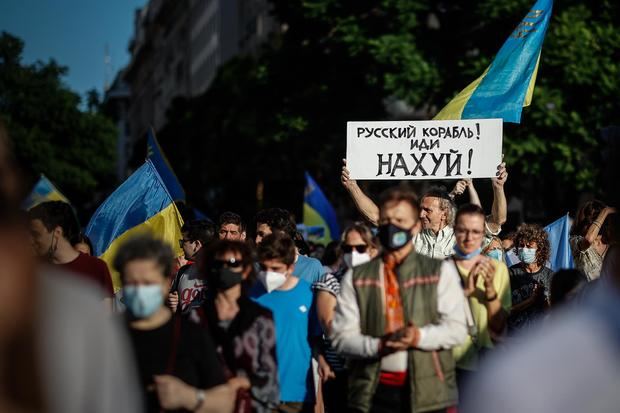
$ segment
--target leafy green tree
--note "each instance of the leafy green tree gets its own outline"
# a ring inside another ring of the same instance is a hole
[[[345,155],[345,123],[350,120],[379,120],[389,118],[411,118],[430,119],[452,97],[484,71],[516,25],[534,4],[534,0],[427,1],[417,0],[272,0],[274,14],[285,30],[275,36],[259,56],[234,59],[222,67],[211,88],[200,98],[178,100],[169,113],[169,122],[159,137],[182,181],[194,188],[206,188],[193,193],[194,201],[217,210],[240,203],[250,211],[256,206],[253,189],[259,181],[265,183],[266,204],[279,204],[300,211],[303,169],[311,171],[338,206],[350,206],[339,186],[340,159]],[[505,124],[504,150],[511,174],[508,191],[524,197],[528,210],[544,209],[549,217],[576,206],[577,191],[593,191],[599,195],[600,129],[619,119],[620,67],[616,61],[620,51],[620,33],[614,27],[620,19],[620,3],[609,0],[580,1],[566,0],[556,3],[543,50],[532,107],[524,109],[521,125]],[[387,102],[397,102],[407,110],[396,114],[388,110]]]
[[[52,60],[46,63],[24,64],[20,61],[24,43],[18,38],[4,32],[0,36],[0,114],[6,123],[14,144],[15,154],[27,177],[32,184],[42,172],[59,186],[75,205],[79,207],[93,200],[94,193],[105,189],[114,182],[114,168],[116,129],[112,122],[96,111],[98,97],[91,93],[90,98],[91,110],[87,112],[80,111],[80,97],[61,82],[68,69]]]

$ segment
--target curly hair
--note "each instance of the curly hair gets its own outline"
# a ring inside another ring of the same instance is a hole
[[[532,242],[536,242],[537,246],[536,255],[536,262],[539,266],[544,267],[549,259],[550,257],[550,245],[546,231],[539,224],[522,224],[517,230],[514,241],[514,250],[516,254],[518,249],[521,246],[526,245]]]

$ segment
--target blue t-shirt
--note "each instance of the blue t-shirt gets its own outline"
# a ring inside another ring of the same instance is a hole
[[[261,282],[256,283],[251,290],[250,295],[256,302],[272,311],[276,332],[276,350],[280,388],[281,402],[314,402],[314,391],[311,356],[311,348],[310,339],[320,334],[313,304],[313,295],[310,284],[300,279],[293,289],[285,291],[275,290],[268,294]]]
[[[298,255],[297,261],[293,271],[293,275],[303,280],[312,285],[321,278],[324,273],[323,267],[320,261],[314,258],[309,257],[302,255]]]

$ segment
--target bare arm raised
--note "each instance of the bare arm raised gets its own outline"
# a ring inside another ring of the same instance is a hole
[[[360,188],[355,180],[350,179],[350,174],[347,166],[346,159],[343,159],[343,164],[341,176],[341,181],[346,190],[348,191],[357,208],[367,221],[374,225],[378,225],[379,215],[379,208]]]

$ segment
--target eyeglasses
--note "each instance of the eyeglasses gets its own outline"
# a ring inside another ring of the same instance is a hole
[[[232,258],[228,260],[214,259],[211,262],[211,266],[218,269],[221,268],[238,268],[242,266],[243,262],[234,258]]]
[[[344,253],[351,253],[354,249],[359,253],[364,253],[367,251],[368,247],[367,245],[346,245],[346,244],[341,247]]]

